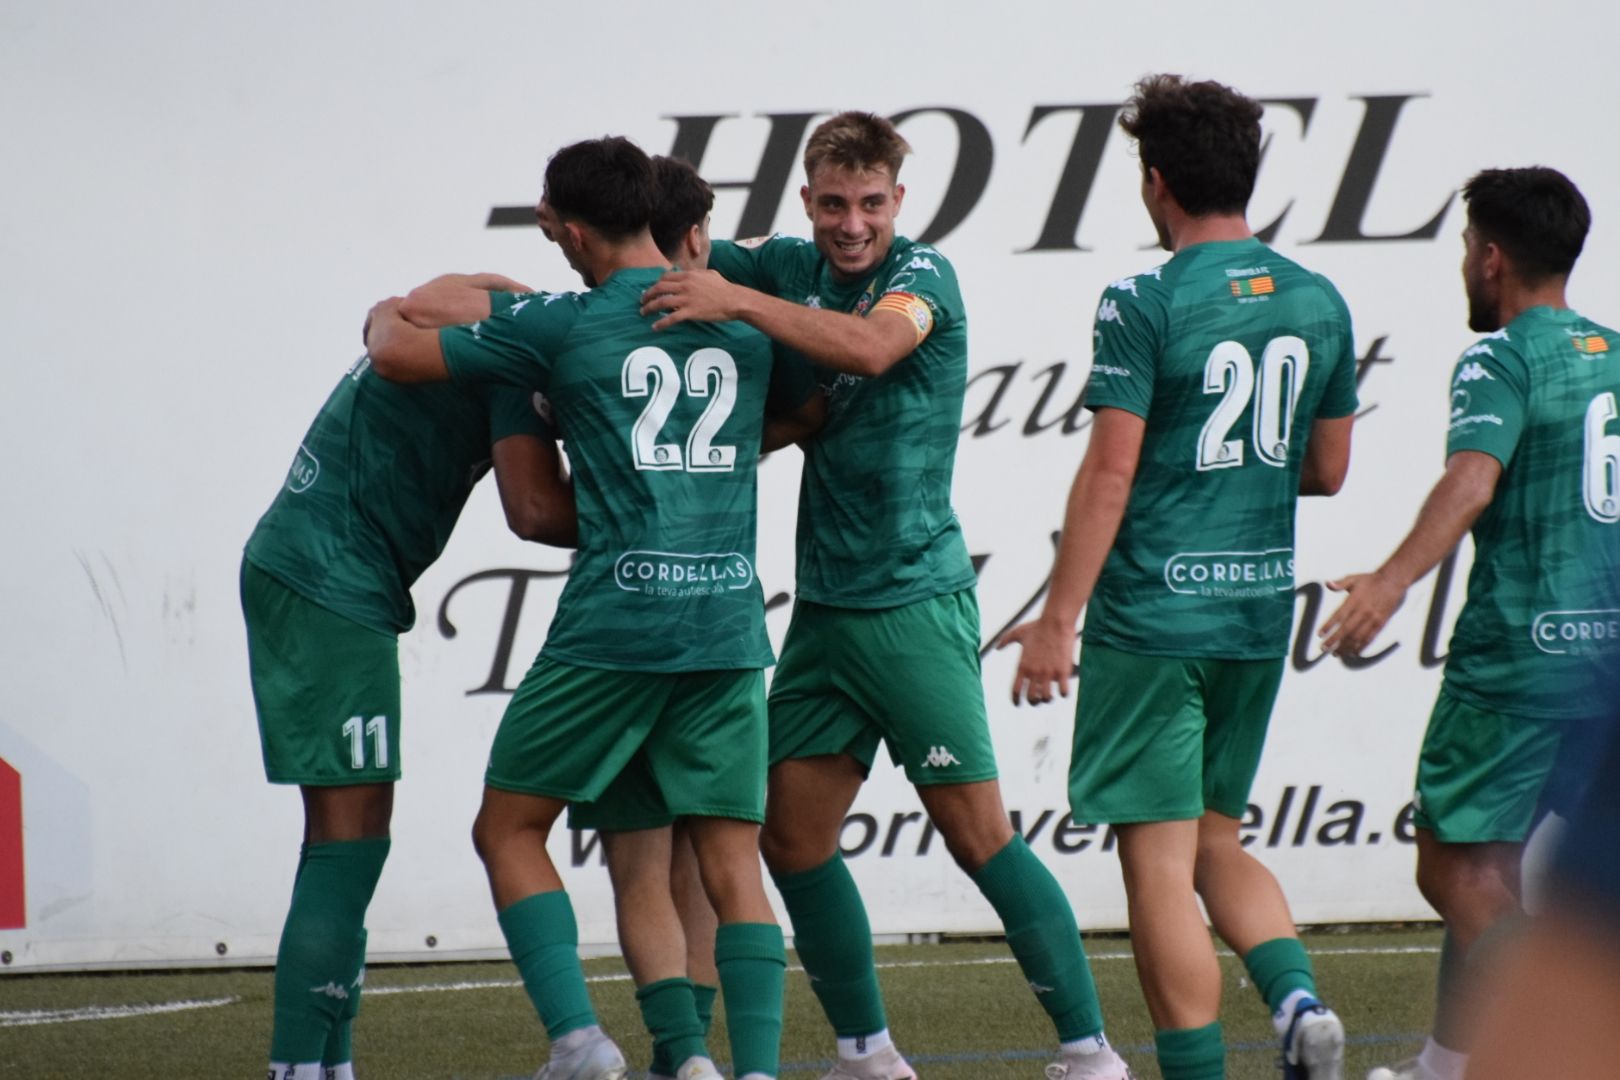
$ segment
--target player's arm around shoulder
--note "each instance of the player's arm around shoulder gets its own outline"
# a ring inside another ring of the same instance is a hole
[[[449,377],[436,329],[417,326],[407,319],[401,309],[404,300],[400,297],[391,297],[374,304],[367,318],[363,333],[366,347],[374,369],[380,376],[394,382],[409,383],[443,381]]]
[[[652,326],[659,331],[687,321],[742,321],[832,370],[867,376],[880,375],[912,352],[922,340],[914,324],[898,318],[878,317],[877,306],[866,316],[806,307],[729,281],[714,270],[700,271],[670,271],[642,295],[642,314],[661,316]]]
[[[460,274],[452,273],[439,276],[411,290],[403,299],[400,309],[402,316],[416,326],[435,329],[446,326],[470,323],[487,317],[502,304],[510,304],[514,296],[535,292],[530,287],[504,275],[493,273]]]

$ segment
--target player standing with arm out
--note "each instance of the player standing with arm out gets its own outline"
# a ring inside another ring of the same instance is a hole
[[[1225,1076],[1218,963],[1197,901],[1201,897],[1217,933],[1241,956],[1283,1039],[1285,1077],[1338,1080],[1342,1070],[1343,1025],[1318,1001],[1314,976],[1278,882],[1240,843],[1239,831],[1285,661],[1293,612],[1295,508],[1298,494],[1335,494],[1347,471],[1355,398],[1355,359],[1348,310],[1331,284],[1260,243],[1245,221],[1260,157],[1260,104],[1220,84],[1158,74],[1139,81],[1119,123],[1139,144],[1144,202],[1170,262],[1108,286],[1096,315],[1094,363],[1085,403],[1096,413],[1089,444],[1071,490],[1050,590],[1040,618],[1010,630],[1001,643],[1023,646],[1012,697],[1039,703],[1069,692],[1077,619],[1086,612],[1069,790],[1074,820],[1116,825],[1134,950],[1165,1080],[1209,1080]]]
[[[365,914],[388,852],[394,782],[400,778],[400,688],[397,636],[415,622],[409,587],[441,553],[474,484],[493,462],[509,524],[523,538],[572,547],[576,533],[572,498],[549,427],[536,412],[532,393],[499,387],[401,387],[380,378],[363,356],[342,379],[303,438],[286,483],[246,544],[240,579],[250,666],[267,776],[271,782],[300,785],[306,822],[294,890],[277,954],[270,1074],[271,1080],[351,1080],[353,1019],[359,1008],[365,955]],[[459,303],[505,306],[523,286],[495,275],[446,275],[418,292],[463,291]],[[406,310],[424,325],[443,325],[465,312],[413,303]]]
[[[1330,583],[1348,597],[1321,629],[1328,650],[1356,656],[1368,645],[1397,609],[1409,588],[1473,531],[1475,558],[1418,765],[1415,811],[1418,886],[1446,924],[1433,1032],[1419,1057],[1370,1075],[1398,1080],[1459,1080],[1464,1074],[1480,988],[1475,963],[1483,938],[1521,912],[1520,861],[1538,800],[1562,753],[1580,752],[1577,734],[1612,713],[1612,696],[1601,691],[1604,658],[1614,656],[1620,624],[1620,334],[1569,309],[1564,290],[1591,223],[1581,192],[1558,171],[1537,167],[1481,171],[1462,190],[1468,209],[1463,272],[1471,329],[1490,333],[1464,352],[1453,372],[1446,467],[1406,538],[1380,569]]]
[[[579,510],[580,551],[540,655],[512,698],[497,733],[474,837],[514,961],[553,1042],[541,1080],[618,1080],[626,1074],[623,1057],[597,1025],[580,969],[573,909],[544,843],[567,803],[598,800],[638,752],[669,816],[684,819],[718,920],[716,959],[738,1080],[769,1080],[778,1070],[785,951],[763,887],[757,847],[763,811],[766,739],[762,669],[772,661],[753,558],[756,518],[755,477],[772,365],[768,340],[744,326],[696,326],[656,335],[639,311],[639,294],[669,266],[647,230],[657,189],[652,164],[631,142],[611,137],[564,147],[548,163],[539,220],[592,290],[581,294],[559,294],[441,334],[423,333],[398,317],[396,300],[374,307],[369,342],[380,371],[392,379],[507,383],[543,390],[565,419]]]
[[[1130,1072],[1104,1038],[1101,1011],[1071,908],[1054,877],[1011,826],[1002,802],[983,699],[975,576],[949,496],[968,372],[966,315],[952,265],[937,249],[894,234],[905,190],[896,180],[908,146],[888,120],[848,111],[820,124],[807,143],[802,194],[814,241],[778,237],[752,244],[716,244],[710,261],[717,274],[674,273],[647,292],[643,310],[662,314],[660,328],[698,320],[741,319],[820,365],[828,400],[828,424],[806,447],[797,537],[797,599],[770,693],[771,774],[762,852],[793,923],[795,945],[838,1040],[838,1061],[827,1080],[897,1080],[916,1076],[891,1042],[873,960],[870,926],[861,897],[838,849],[838,833],[882,742],[906,773],[953,856],[997,911],[1023,972],[1057,1029],[1063,1057],[1047,1074],[1092,1080],[1123,1080]]]

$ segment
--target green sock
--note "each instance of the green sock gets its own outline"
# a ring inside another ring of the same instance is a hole
[[[578,953],[578,929],[568,893],[561,889],[533,894],[508,906],[497,916],[512,958],[519,970],[525,989],[552,1041],[570,1032],[598,1023],[589,998]]]
[[[636,996],[646,1028],[653,1038],[652,1072],[672,1077],[680,1065],[694,1055],[708,1056],[705,1040],[706,1025],[698,1014],[692,981],[684,978],[674,978],[654,982],[638,989]]]
[[[338,1020],[332,1027],[321,1060],[324,1067],[331,1067],[352,1061],[352,1028],[359,1009],[364,980],[367,932],[362,929],[358,936],[358,965],[349,983],[349,994]]]
[[[1224,1049],[1221,1025],[1217,1022],[1199,1028],[1155,1031],[1155,1043],[1162,1077],[1166,1080],[1225,1080]]]
[[[712,1025],[714,1006],[715,1000],[719,992],[719,987],[693,983],[693,989],[697,1014],[702,1025],[705,1038],[709,1035]]]
[[[1318,996],[1312,964],[1301,942],[1296,937],[1280,937],[1258,944],[1242,958],[1253,983],[1270,1010],[1275,1013],[1290,994],[1302,989],[1313,997]]]
[[[1061,1043],[1100,1035],[1104,1026],[1095,985],[1083,949],[1073,911],[1055,878],[1017,834],[972,877],[1001,919],[1009,944],[1027,981],[1054,1022]]]
[[[781,928],[771,923],[732,923],[718,927],[715,953],[728,1024],[734,1075],[740,1077],[755,1071],[774,1078],[779,1069],[786,957]]]
[[[772,875],[793,926],[796,952],[810,977],[812,988],[837,1036],[850,1038],[873,1034],[888,1027],[875,967],[870,925],[861,897],[841,855],[836,854],[828,862],[810,870],[791,874]]]
[[[292,1063],[320,1062],[331,1030],[342,1015],[354,974],[363,958],[362,926],[391,843],[387,838],[305,844],[278,950],[274,986],[274,1012],[270,1060]]]

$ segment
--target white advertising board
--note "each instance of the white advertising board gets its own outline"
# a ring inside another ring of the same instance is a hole
[[[934,240],[957,266],[971,318],[971,374],[954,497],[977,563],[986,643],[1038,600],[1089,419],[1077,404],[1090,362],[1090,319],[1104,284],[1157,263],[1129,142],[1112,122],[1134,79],[1163,69],[1224,80],[1267,102],[1267,145],[1250,219],[1282,252],[1333,278],[1355,312],[1363,405],[1349,483],[1338,498],[1301,504],[1296,642],[1252,800],[1252,848],[1280,875],[1302,923],[1422,918],[1404,806],[1468,561],[1420,583],[1367,660],[1321,659],[1312,634],[1333,605],[1321,582],[1375,564],[1401,536],[1441,466],[1449,364],[1469,340],[1459,276],[1462,181],[1482,166],[1552,163],[1583,186],[1597,219],[1570,298],[1597,318],[1620,319],[1620,174],[1601,115],[1620,95],[1620,74],[1580,44],[1609,38],[1620,15],[1607,6],[1550,0],[1533,14],[1495,2],[1232,9],[1200,5],[1018,5],[989,17],[982,5],[937,3],[912,11],[836,2],[809,9],[743,4],[640,5],[322,4],[0,4],[0,139],[7,165],[0,229],[5,526],[0,584],[0,969],[256,962],[273,956],[297,855],[299,796],[262,780],[237,596],[239,551],[326,392],[356,355],[367,306],[444,270],[500,270],[544,288],[574,288],[573,275],[529,223],[546,157],[560,144],[609,132],[692,157],[717,187],[716,236],[803,231],[797,156],[815,119],[854,106],[894,116],[914,146],[901,231]],[[502,944],[469,833],[488,745],[507,696],[541,642],[569,559],[508,535],[490,484],[481,487],[443,558],[417,584],[418,626],[402,640],[405,720],[393,850],[368,923],[374,958],[497,952]],[[989,651],[983,672],[1008,806],[1092,929],[1124,925],[1123,893],[1109,835],[1066,819],[1069,707],[1012,708],[1012,656]],[[879,934],[995,931],[994,916],[931,833],[899,771],[882,760],[847,821],[843,843]],[[762,468],[759,566],[775,641],[787,627],[798,453],[787,451]],[[614,941],[607,878],[592,838],[558,830],[553,843],[590,945]]]

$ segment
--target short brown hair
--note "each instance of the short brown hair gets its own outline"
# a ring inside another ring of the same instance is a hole
[[[825,165],[857,172],[873,171],[881,167],[887,169],[891,180],[896,180],[905,155],[911,152],[911,147],[888,119],[869,113],[847,110],[818,125],[812,133],[805,149],[804,162],[807,178],[812,178],[818,169]]]
[[[1126,102],[1118,124],[1137,141],[1143,169],[1156,167],[1183,210],[1193,217],[1222,213],[1244,213],[1253,190],[1259,166],[1263,106],[1229,87],[1213,81],[1189,82],[1176,74],[1146,76],[1136,84],[1133,96]]]

